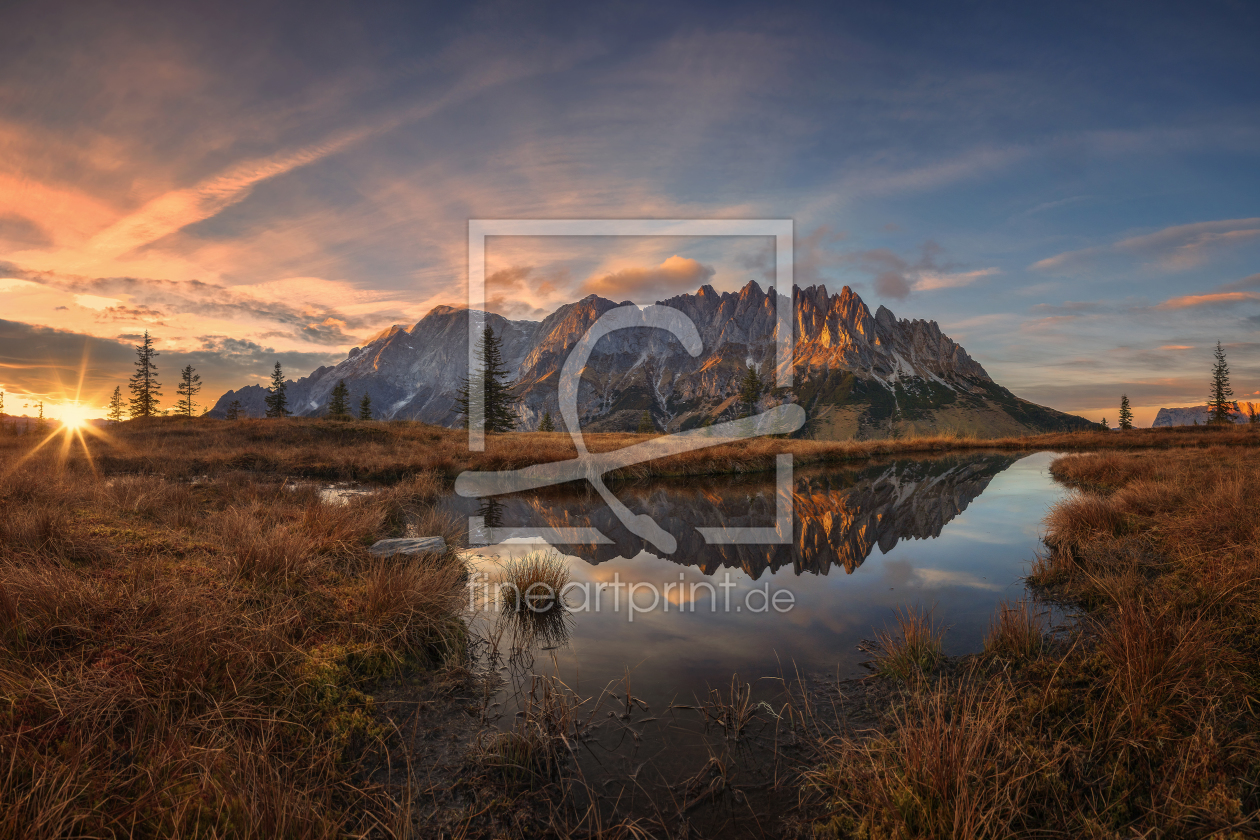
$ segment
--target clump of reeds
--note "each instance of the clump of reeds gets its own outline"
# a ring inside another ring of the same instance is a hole
[[[706,720],[719,726],[727,739],[739,741],[760,707],[752,701],[752,684],[742,682],[737,675],[732,675],[729,690],[725,693],[717,689],[710,689],[707,700],[696,702]]]
[[[556,551],[536,551],[508,561],[503,565],[503,577],[499,589],[503,607],[508,610],[519,611],[527,610],[538,613],[564,610],[563,591],[570,581],[571,575],[566,559]]]
[[[1029,660],[1040,654],[1044,648],[1044,636],[1042,630],[1042,615],[1035,612],[1027,598],[1018,600],[1013,604],[1001,603],[991,622],[984,643],[984,655],[991,658],[998,657],[1008,660]]]
[[[885,630],[876,631],[876,644],[874,666],[877,673],[904,681],[915,680],[932,671],[943,658],[942,647],[944,630],[932,617],[930,610],[917,606],[895,610],[896,632]]]
[[[537,782],[556,777],[563,769],[580,740],[585,737],[598,710],[599,702],[591,697],[581,697],[557,677],[534,675],[531,680],[529,691],[524,694],[522,710],[516,717],[510,730],[493,734],[481,743],[480,756],[483,763],[499,771],[513,781]]]

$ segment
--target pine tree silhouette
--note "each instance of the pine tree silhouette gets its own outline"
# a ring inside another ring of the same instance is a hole
[[[760,398],[763,387],[763,382],[755,366],[749,363],[744,376],[741,381],[740,390],[740,401],[744,407],[744,417],[750,417],[755,413],[757,404]]]
[[[192,418],[196,405],[193,398],[201,389],[201,377],[194,373],[194,369],[189,363],[181,373],[181,379],[177,391],[181,398],[177,403],[178,413]]]
[[[286,385],[281,364],[278,360],[273,371],[270,390],[265,400],[267,406],[266,413],[267,418],[282,418],[290,416],[286,393]]]
[[[472,396],[478,393],[484,394],[482,429],[487,432],[509,432],[516,426],[513,406],[515,401],[510,391],[509,373],[502,361],[501,343],[489,325],[484,331],[477,350],[479,369],[473,371],[465,378],[456,401],[466,429],[469,425]]]
[[[1122,395],[1119,416],[1119,428],[1123,430],[1129,430],[1133,428],[1132,419],[1132,413],[1127,395]]]
[[[158,414],[159,397],[161,396],[160,385],[156,378],[157,368],[152,360],[160,354],[155,350],[147,329],[141,343],[135,347],[138,357],[135,363],[136,371],[130,379],[129,386],[132,396],[129,407],[131,418],[147,418]]]
[[[335,420],[352,420],[349,409],[349,392],[344,380],[339,380],[336,386],[332,389],[327,418]]]
[[[116,386],[110,400],[108,406],[107,419],[117,425],[123,421],[124,405],[120,386]]]
[[[369,421],[373,419],[372,406],[370,395],[365,391],[360,402],[358,418],[361,421]]]
[[[1208,403],[1209,415],[1209,424],[1230,424],[1233,405],[1230,399],[1233,395],[1229,379],[1229,372],[1225,354],[1218,340],[1214,355],[1215,359],[1212,375],[1212,381]]]

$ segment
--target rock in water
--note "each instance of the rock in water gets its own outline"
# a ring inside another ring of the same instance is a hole
[[[419,538],[401,538],[380,540],[370,547],[369,552],[377,556],[412,555],[430,553],[443,553],[447,551],[447,545],[442,537],[423,537]]]

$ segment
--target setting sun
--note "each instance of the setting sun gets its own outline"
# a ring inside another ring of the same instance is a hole
[[[92,411],[89,407],[78,404],[68,404],[60,408],[59,417],[61,424],[67,429],[79,429],[88,424]]]

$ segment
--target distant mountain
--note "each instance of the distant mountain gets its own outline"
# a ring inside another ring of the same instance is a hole
[[[848,286],[833,296],[823,287],[794,288],[794,388],[764,395],[762,409],[783,402],[800,402],[810,419],[805,434],[821,438],[869,438],[905,433],[959,432],[990,436],[1091,427],[1091,422],[1022,400],[993,381],[982,367],[932,321],[899,319],[883,306],[874,315]],[[736,416],[740,380],[748,363],[757,364],[767,380],[773,378],[776,297],[751,282],[737,293],[718,293],[710,286],[660,302],[688,314],[703,337],[704,351],[693,358],[671,334],[651,329],[618,331],[601,339],[583,375],[577,400],[584,430],[594,431],[634,430],[645,410],[660,430],[677,431]],[[414,419],[447,426],[459,425],[455,399],[467,367],[467,311],[439,305],[412,327],[391,326],[334,367],[323,367],[288,385],[289,404],[296,415],[325,414],[333,386],[345,379],[355,405],[366,391],[379,419]],[[539,322],[509,320],[488,312],[485,321],[502,338],[504,363],[515,375],[520,428],[533,430],[548,409],[559,426],[556,380],[569,351],[601,315],[621,304],[594,295],[562,306]],[[230,401],[238,398],[249,416],[263,416],[266,389],[256,385],[225,393],[208,415],[222,418]]]
[[[1190,407],[1160,408],[1151,427],[1165,427],[1199,425],[1207,425],[1210,415],[1207,405]],[[1230,414],[1232,422],[1239,423],[1249,423],[1249,417],[1239,409],[1238,404],[1234,403]]]

